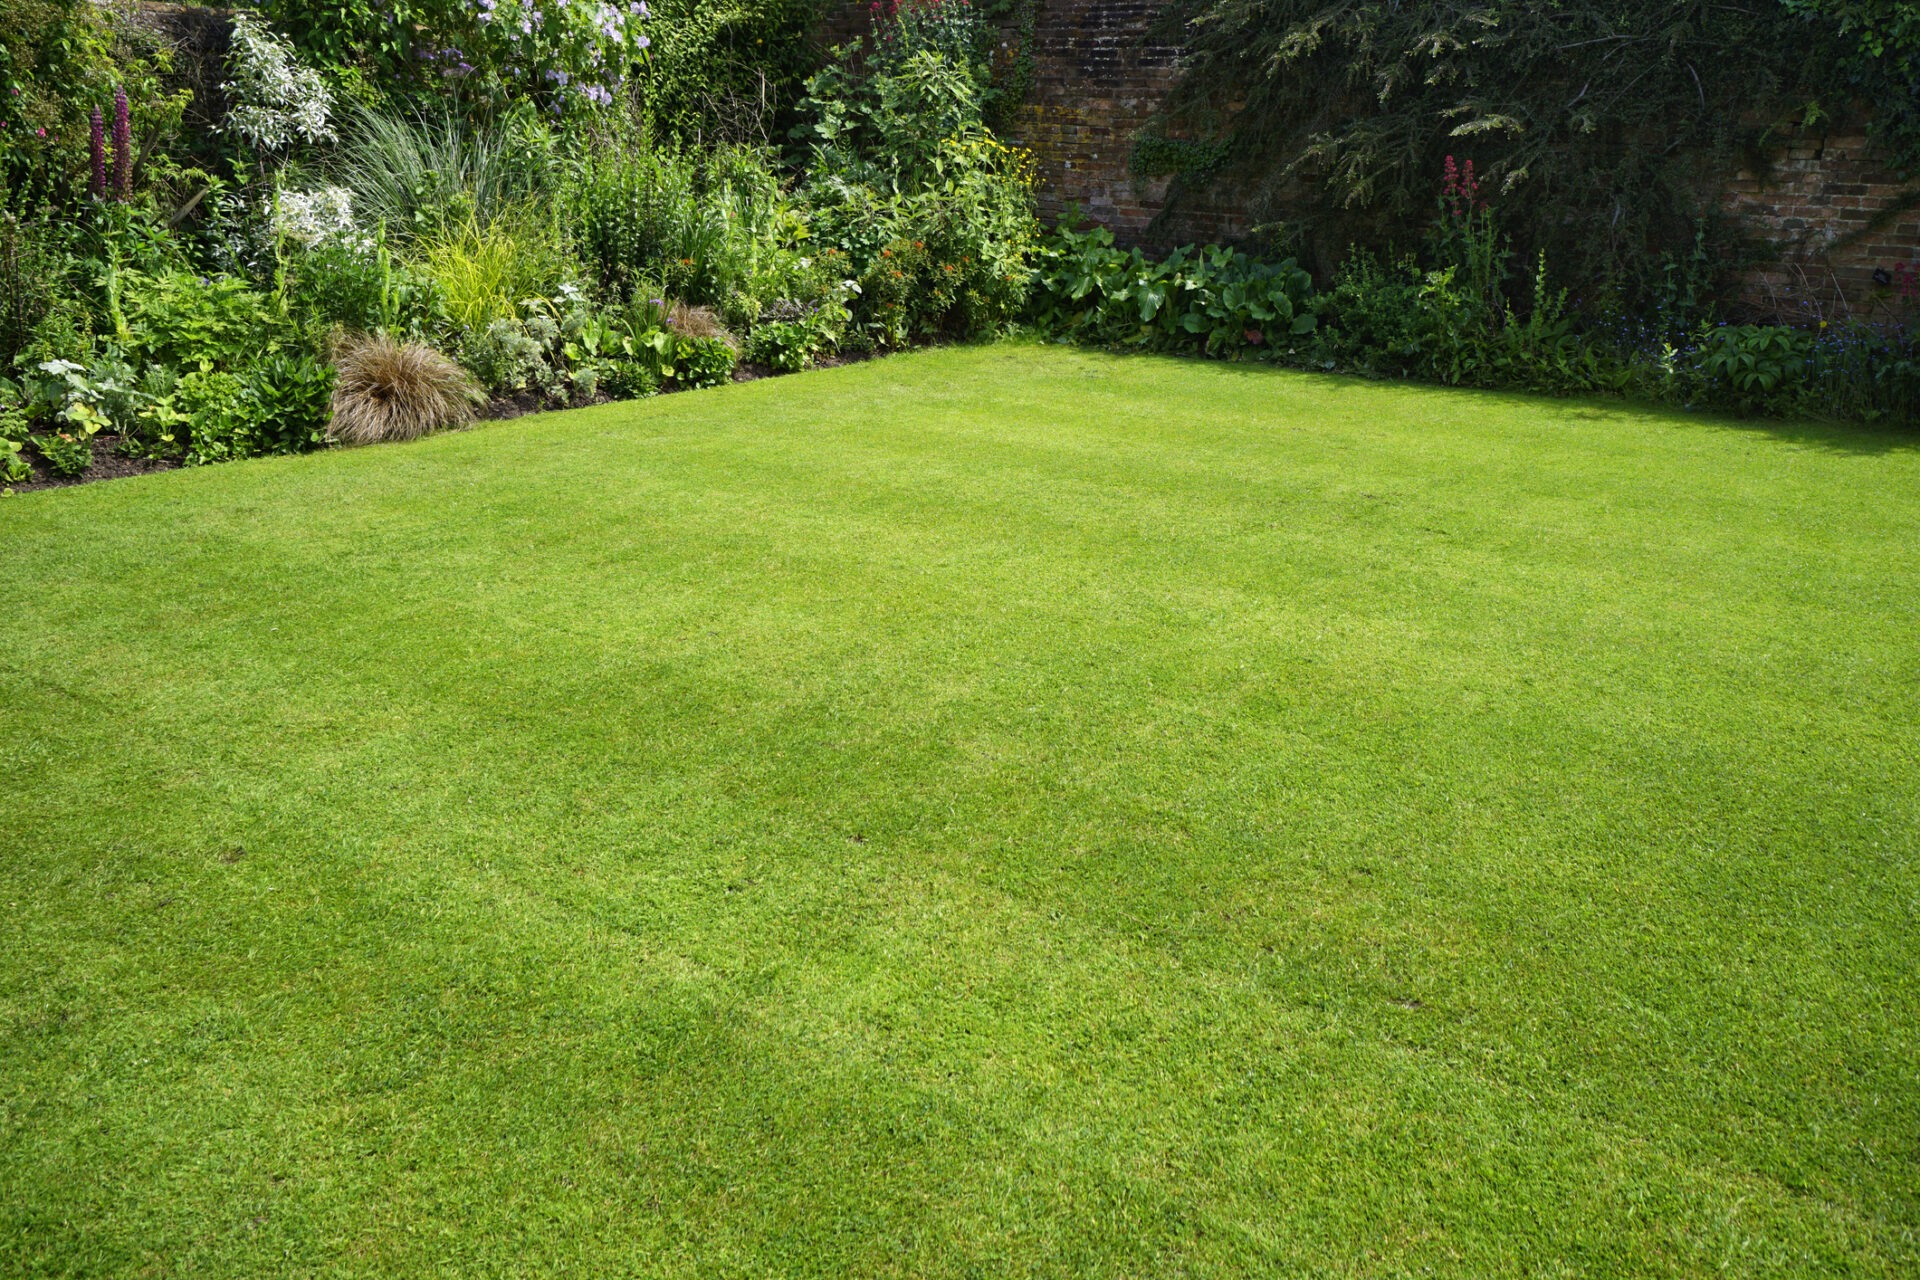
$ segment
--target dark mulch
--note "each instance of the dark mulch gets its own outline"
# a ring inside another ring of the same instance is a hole
[[[157,459],[131,458],[115,452],[120,436],[102,433],[91,439],[92,461],[82,474],[73,477],[55,475],[38,456],[29,452],[24,455],[32,469],[32,478],[9,487],[15,492],[62,487],[173,469],[179,465],[176,461]]]
[[[531,414],[582,408],[611,402],[611,397],[601,393],[589,398],[577,398],[568,402],[550,401],[531,391],[524,391],[511,395],[496,397],[477,410],[476,417],[479,421],[508,420]],[[743,361],[736,366],[732,380],[737,383],[749,382],[769,377],[784,376],[780,371],[763,364]],[[814,367],[824,369],[871,359],[872,355],[864,352],[818,359]],[[690,388],[671,383],[660,388],[659,394],[677,394]]]
[[[513,395],[494,398],[476,412],[476,418],[482,421],[507,420],[534,413],[547,411],[552,407],[533,392],[523,392]]]

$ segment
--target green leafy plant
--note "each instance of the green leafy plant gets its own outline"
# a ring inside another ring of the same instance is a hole
[[[195,369],[183,375],[172,395],[172,407],[185,423],[184,463],[190,466],[243,459],[259,452],[246,384],[239,376],[225,371]]]
[[[1185,247],[1156,262],[1137,249],[1119,250],[1104,227],[1080,232],[1069,222],[1050,237],[1036,258],[1034,319],[1046,331],[1080,340],[1233,357],[1280,351],[1317,328],[1311,277],[1291,259],[1268,263],[1222,246]]]
[[[0,436],[0,486],[19,484],[31,478],[31,468],[22,455],[22,442]]]
[[[281,346],[292,336],[286,318],[268,296],[251,288],[246,280],[231,276],[200,277],[179,269],[155,275],[137,271],[125,272],[120,286],[127,350],[137,358],[180,368],[226,369],[240,366]]]
[[[809,323],[804,319],[765,321],[754,329],[746,349],[746,358],[782,372],[797,372],[811,367],[820,356],[832,350],[829,339],[818,326]]]
[[[907,5],[886,4],[876,8],[872,38],[834,49],[830,62],[807,81],[793,137],[809,151],[813,179],[832,178],[900,193],[921,189],[941,177],[940,154],[950,141],[985,137],[990,81],[986,52],[987,29],[968,4],[955,0],[925,0]]]
[[[335,378],[333,370],[304,352],[280,352],[252,366],[245,375],[245,401],[251,413],[252,443],[257,452],[281,454],[303,452],[325,444]]]
[[[634,357],[615,357],[610,360],[602,384],[608,395],[615,400],[637,399],[657,394],[661,387],[661,378],[647,361]]]
[[[32,435],[29,441],[55,475],[71,478],[82,474],[91,466],[92,454],[90,438],[86,433],[78,431],[60,431]]]
[[[702,388],[723,385],[731,380],[737,361],[737,353],[729,343],[718,337],[696,336],[682,336],[677,339],[672,377],[681,385],[690,388]]]
[[[21,397],[22,393],[16,385],[4,379],[0,379],[0,439],[15,443],[25,442],[31,430],[31,421]]]
[[[1792,394],[1806,376],[1812,341],[1808,334],[1783,326],[1750,324],[1715,328],[1709,334],[1700,354],[1699,367],[1713,392],[1748,411],[1770,403],[1779,408],[1792,402]]]
[[[31,468],[22,455],[22,447],[29,440],[30,422],[24,406],[19,400],[18,389],[0,379],[0,486],[22,483],[31,477]]]

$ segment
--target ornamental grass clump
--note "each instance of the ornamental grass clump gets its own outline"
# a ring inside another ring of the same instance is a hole
[[[714,311],[709,307],[692,306],[676,301],[669,308],[665,323],[667,327],[680,337],[692,339],[715,339],[737,349],[738,344]]]
[[[367,335],[345,339],[335,351],[336,379],[329,436],[348,444],[365,444],[414,439],[440,429],[465,425],[473,420],[475,405],[485,397],[468,373],[453,361],[423,344],[399,342],[384,335]]]

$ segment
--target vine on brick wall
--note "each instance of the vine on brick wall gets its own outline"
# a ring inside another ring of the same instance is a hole
[[[649,62],[641,76],[645,105],[657,133],[694,140],[758,143],[786,136],[806,78],[818,68],[820,56],[811,39],[820,9],[819,0],[650,0],[652,45]]]
[[[1040,5],[1039,0],[1005,0],[998,10],[990,8],[985,11],[988,18],[1003,20],[1010,15],[1016,42],[1013,56],[1006,68],[996,76],[991,116],[991,124],[997,131],[1006,128],[1014,111],[1028,99],[1034,87],[1037,67],[1036,36]]]
[[[1718,176],[1743,163],[1763,163],[1771,140],[1786,130],[1834,118],[1852,108],[1861,79],[1858,43],[1828,9],[1849,4],[1916,9],[1890,0],[1749,0],[1741,5],[1699,0],[1440,0],[1388,5],[1360,0],[1171,0],[1162,23],[1187,52],[1183,76],[1161,119],[1143,133],[1135,165],[1176,174],[1175,199],[1220,177],[1251,193],[1255,220],[1289,219],[1316,240],[1406,244],[1428,215],[1442,156],[1473,155],[1500,195],[1501,207],[1523,252],[1543,248],[1586,298],[1637,303],[1659,287],[1672,261],[1706,233],[1719,242],[1716,261],[1731,266],[1735,240],[1703,200]],[[1180,167],[1168,137],[1195,138],[1218,148],[1218,165]]]

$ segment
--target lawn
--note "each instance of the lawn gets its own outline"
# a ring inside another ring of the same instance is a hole
[[[0,1274],[30,1276],[1911,1276],[1920,1247],[1920,436],[1720,422],[1673,413],[1007,345],[935,351],[792,378],[496,424],[420,442],[155,475],[0,501]]]

